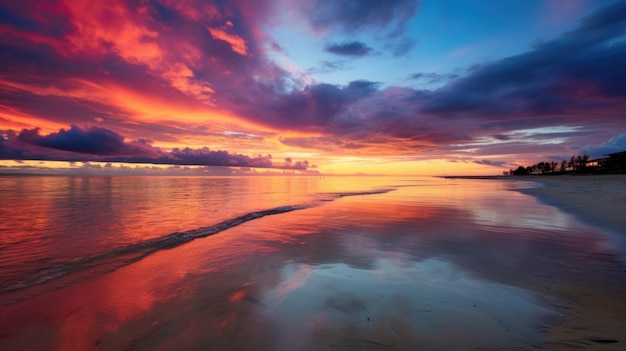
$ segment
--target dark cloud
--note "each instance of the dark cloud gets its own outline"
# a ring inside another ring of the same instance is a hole
[[[67,19],[63,18],[55,18],[48,7],[40,5],[39,6],[31,4],[25,1],[21,2],[3,1],[0,10],[0,23],[7,24],[28,33],[45,33],[52,36],[63,36],[72,30],[71,22]]]
[[[9,131],[3,134],[5,135],[0,135],[0,159],[16,160],[20,160],[24,157],[22,150],[12,148],[9,144],[10,144],[9,140],[16,137],[15,132]]]
[[[39,22],[33,21],[28,18],[23,17],[16,13],[9,11],[6,9],[0,9],[0,19],[2,22],[23,30],[30,31],[36,31],[41,29]]]
[[[416,72],[409,78],[420,82],[444,84],[439,88],[433,90],[392,87],[381,89],[368,83],[362,92],[351,87],[323,84],[310,85],[301,89],[279,90],[274,86],[250,85],[246,99],[232,100],[230,104],[243,115],[253,116],[254,121],[288,129],[321,131],[325,136],[315,140],[283,139],[287,144],[324,149],[348,148],[372,152],[394,152],[392,147],[385,149],[383,144],[370,142],[379,138],[394,146],[397,153],[426,149],[439,150],[447,144],[463,145],[491,135],[504,142],[509,131],[556,126],[583,126],[588,124],[589,116],[593,116],[596,128],[595,133],[605,133],[609,126],[626,127],[622,112],[626,110],[626,70],[622,69],[626,57],[626,42],[622,39],[626,32],[626,1],[604,9],[583,20],[579,28],[551,40],[536,44],[528,52],[475,66],[461,76],[457,73]],[[521,147],[522,140],[502,145],[483,145],[461,146],[466,149],[475,148],[510,154],[522,150],[538,150],[534,146],[530,148]],[[572,131],[557,135],[544,135],[541,140],[543,148],[556,143],[555,151],[565,150],[559,143],[571,142],[570,137],[577,136],[589,141],[591,136],[578,134]]]
[[[371,53],[372,49],[365,44],[357,41],[352,41],[354,42],[349,42],[330,44],[325,48],[325,51],[338,55],[347,56],[351,56],[360,57],[365,56]]]
[[[307,69],[307,72],[315,74],[323,74],[330,73],[338,71],[348,71],[354,68],[348,65],[347,64],[348,60],[338,60],[334,61],[321,61],[319,66]]]
[[[530,115],[587,114],[580,111],[624,110],[626,93],[626,72],[623,68],[623,63],[626,58],[626,42],[619,39],[626,34],[626,2],[619,2],[600,11],[584,20],[579,28],[552,40],[542,42],[525,53],[482,65],[473,70],[465,77],[456,80],[436,91],[415,98],[422,101],[422,111],[430,113],[455,114],[473,113],[478,117],[498,118],[523,114]],[[621,99],[607,104],[607,98]]]
[[[504,161],[496,161],[486,160],[482,159],[484,160],[476,160],[472,161],[473,163],[481,165],[484,165],[496,167],[502,167],[508,164]]]
[[[459,74],[443,74],[431,72],[421,72],[419,73],[415,73],[408,77],[410,80],[414,80],[423,81],[427,83],[438,83],[443,82],[454,79],[459,78]]]
[[[170,27],[179,27],[185,20],[181,13],[174,8],[166,6],[158,1],[150,1],[150,7],[148,7],[148,11],[153,20],[157,22],[162,25]]]
[[[626,151],[626,132],[613,138],[599,145],[593,146],[583,147],[579,147],[578,149],[594,158],[601,157],[613,153],[619,152]]]
[[[496,134],[492,136],[495,139],[503,141],[509,140],[510,138],[509,136],[502,134]]]
[[[305,161],[273,162],[271,155],[259,155],[255,157],[239,154],[235,154],[220,150],[211,150],[206,147],[197,149],[185,148],[181,149],[175,148],[169,152],[160,148],[152,146],[150,142],[145,140],[125,141],[123,136],[113,131],[97,127],[81,128],[74,125],[68,130],[62,129],[58,132],[47,135],[41,135],[38,128],[29,130],[25,129],[18,134],[12,131],[7,131],[0,140],[0,159],[31,160],[41,160],[83,162],[93,161],[164,164],[194,166],[221,166],[305,170],[310,167],[316,167]]]
[[[373,0],[338,0],[334,1],[316,0],[308,2],[302,2],[300,6],[304,14],[313,28],[317,30],[326,30],[332,28],[337,28],[349,33],[367,28],[384,29],[393,24],[392,32],[397,33],[401,32],[405,23],[416,13],[419,4],[419,0],[389,0],[385,1]]]
[[[374,94],[378,91],[379,83],[362,80],[350,82],[347,86],[341,86],[329,84],[317,84],[307,86],[300,90],[296,90],[284,95],[277,92],[276,87],[265,84],[254,84],[241,94],[227,96],[228,104],[242,115],[254,116],[257,121],[284,129],[303,130],[324,129],[332,127],[341,122],[339,118],[346,110],[350,104]],[[252,91],[251,87],[257,89]]]
[[[125,143],[123,136],[105,128],[93,127],[84,130],[73,124],[69,130],[62,129],[58,132],[43,136],[39,134],[40,129],[27,130],[23,130],[18,137],[20,141],[48,148],[74,152],[98,155],[121,155],[132,154],[136,152]]]
[[[171,163],[182,165],[196,165],[219,166],[249,167],[272,168],[273,166],[270,156],[259,156],[255,158],[252,158],[248,156],[236,154],[231,154],[226,151],[213,151],[206,147],[198,149],[184,148],[185,149],[174,148],[170,154],[174,161]]]

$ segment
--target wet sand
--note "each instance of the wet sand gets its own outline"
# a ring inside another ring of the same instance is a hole
[[[567,212],[576,216],[579,220],[605,229],[617,234],[626,235],[626,175],[566,175],[562,176],[536,176],[510,177],[515,179],[540,182],[543,186],[536,188],[519,190],[522,192],[536,197],[546,204],[556,206]]]
[[[607,263],[600,271],[582,270],[579,285],[569,279],[563,279],[557,289],[563,303],[560,307],[571,319],[562,325],[551,328],[544,344],[560,349],[611,350],[622,350],[626,342],[626,291],[624,287],[626,278],[623,262]],[[534,188],[518,189],[522,193],[535,196],[540,202],[557,207],[574,216],[582,222],[603,229],[611,238],[612,245],[624,255],[626,236],[626,175],[589,175],[569,176],[536,176],[512,177],[508,179],[539,182],[542,186]],[[604,279],[593,279],[604,275]]]
[[[172,249],[161,250],[111,272],[65,285],[62,281],[47,281],[48,290],[31,294],[28,290],[14,292],[25,298],[8,303],[10,295],[0,296],[0,350],[143,350],[166,349],[285,350],[351,350],[374,349],[407,350],[588,350],[623,350],[626,343],[626,269],[623,252],[610,245],[613,237],[626,237],[622,230],[609,234],[570,209],[569,214],[550,204],[557,200],[538,196],[541,200],[525,194],[548,192],[555,181],[563,193],[580,191],[567,179],[536,177],[509,177],[504,181],[418,179],[389,192],[369,192],[367,196],[345,196],[305,209],[260,217],[213,236],[192,241]],[[367,186],[362,189],[380,189],[395,185],[386,179],[377,187]],[[545,179],[547,185],[540,189],[518,189],[534,187]],[[351,194],[355,188],[343,189],[332,194]],[[167,214],[171,204],[163,201],[162,213]],[[114,206],[124,214],[136,214]]]

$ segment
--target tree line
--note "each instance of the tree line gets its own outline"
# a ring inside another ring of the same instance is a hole
[[[556,173],[577,172],[582,172],[586,171],[588,166],[589,156],[585,154],[583,155],[575,155],[571,156],[570,160],[563,160],[559,162],[551,161],[543,161],[536,164],[524,167],[525,166],[520,166],[516,169],[510,169],[508,172],[504,171],[504,175],[517,175],[540,174]]]

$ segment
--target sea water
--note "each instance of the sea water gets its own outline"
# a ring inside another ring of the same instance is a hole
[[[620,254],[602,244],[608,239],[600,230],[584,226],[573,217],[513,190],[533,183],[410,177],[310,177],[282,176],[232,177],[86,177],[2,176],[0,180],[0,350],[130,349],[301,350],[342,349],[449,349],[539,347],[548,328],[565,320],[564,312],[553,307],[555,279],[567,279],[574,271],[603,266]]]

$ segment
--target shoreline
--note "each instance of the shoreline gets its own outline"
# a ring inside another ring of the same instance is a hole
[[[539,183],[538,187],[514,189],[516,191],[534,197],[544,204],[557,207],[564,212],[574,216],[582,222],[601,229],[611,234],[620,235],[626,242],[626,217],[623,210],[626,206],[626,174],[608,174],[604,175],[584,174],[565,174],[561,175],[485,176],[445,176],[439,177],[445,179],[476,180],[497,180],[505,182],[528,182]]]
[[[626,218],[623,213],[626,206],[626,175],[620,174],[618,175],[569,175],[543,176],[502,177],[497,179],[508,181],[529,181],[539,183],[538,187],[515,190],[525,194],[533,196],[544,204],[557,207],[565,212],[574,216],[583,222],[621,236],[626,236]]]
[[[549,328],[547,336],[543,341],[545,345],[559,349],[580,348],[591,350],[616,350],[623,347],[626,323],[623,317],[626,312],[626,303],[623,299],[624,285],[618,282],[626,275],[623,262],[626,256],[626,219],[623,212],[626,207],[626,175],[577,175],[500,177],[495,179],[507,181],[528,181],[538,183],[538,187],[516,189],[515,191],[535,197],[541,203],[558,208],[562,211],[574,216],[581,222],[603,231],[609,239],[612,247],[622,256],[622,262],[615,261],[604,267],[605,271],[584,270],[584,275],[590,276],[607,275],[606,281],[600,286],[594,284],[588,286],[580,281],[562,281],[558,285],[556,297],[564,304],[563,312],[571,318],[566,323]],[[609,282],[614,281],[616,286]]]

